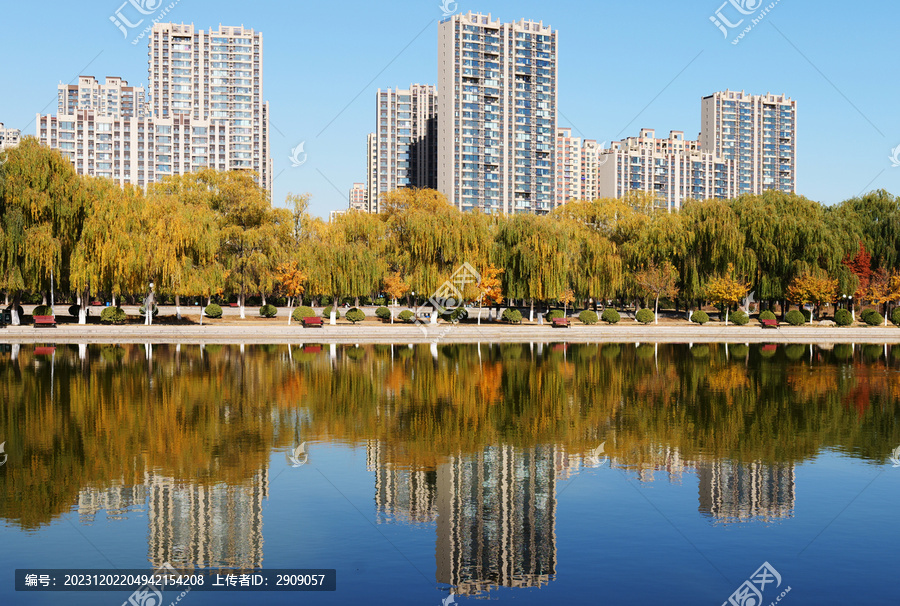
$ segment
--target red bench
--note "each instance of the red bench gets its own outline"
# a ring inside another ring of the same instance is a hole
[[[34,324],[35,327],[39,326],[43,326],[56,327],[56,322],[54,316],[33,316]]]
[[[771,328],[778,329],[778,321],[775,319],[761,319],[760,322],[762,324],[762,328]]]
[[[571,325],[569,318],[553,318],[552,323],[553,327],[562,327],[569,328]]]
[[[316,317],[303,317],[302,320],[303,325],[306,329],[306,327],[317,326],[321,328],[323,326],[323,322],[322,318]]]
[[[239,303],[235,302],[236,303],[230,303],[229,306],[232,307],[239,307]]]
[[[103,305],[103,303],[99,301],[94,301],[90,304],[93,306],[99,306]]]

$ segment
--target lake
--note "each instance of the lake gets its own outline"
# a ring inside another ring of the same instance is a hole
[[[447,606],[487,599],[516,604],[789,604],[886,603],[896,601],[897,505],[900,495],[900,347],[880,345],[573,344],[331,345],[47,345],[0,345],[0,556],[0,604],[134,604],[138,606],[272,604],[417,604]],[[100,592],[15,591],[16,569],[158,570],[167,565],[184,572],[335,569],[336,591],[169,591],[135,597],[132,588]]]

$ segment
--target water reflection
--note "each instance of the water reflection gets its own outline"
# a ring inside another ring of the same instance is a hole
[[[376,521],[434,525],[436,582],[453,586],[458,594],[478,594],[496,587],[541,587],[557,573],[557,482],[590,467],[600,467],[639,481],[698,482],[698,513],[715,523],[776,521],[793,515],[797,493],[795,466],[828,449],[880,465],[900,440],[897,424],[900,348],[885,346],[663,345],[648,344],[375,346],[192,346],[114,345],[0,346],[0,441],[5,440],[9,460],[0,470],[0,518],[23,529],[39,529],[74,508],[83,524],[92,524],[102,512],[117,523],[147,523],[147,561],[152,565],[253,568],[263,566],[263,505],[269,494],[272,451],[291,453],[305,441],[363,447],[373,480]]]

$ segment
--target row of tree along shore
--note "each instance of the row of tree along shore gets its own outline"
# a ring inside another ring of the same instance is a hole
[[[275,206],[251,173],[205,170],[141,187],[121,187],[110,180],[77,175],[67,159],[27,136],[19,146],[0,153],[0,288],[17,324],[20,302],[70,302],[78,306],[79,322],[86,322],[88,303],[97,298],[119,305],[124,297],[145,296],[153,283],[157,297],[171,298],[180,317],[181,297],[236,301],[242,317],[249,296],[262,302],[283,297],[288,306],[334,301],[407,302],[435,299],[461,303],[441,290],[463,266],[473,269],[478,279],[459,282],[455,298],[485,306],[509,303],[525,308],[531,318],[551,307],[575,305],[598,312],[609,303],[657,311],[660,300],[686,312],[713,303],[727,312],[747,304],[750,293],[761,310],[811,305],[815,318],[824,304],[835,304],[852,311],[864,303],[878,307],[886,319],[900,295],[900,200],[880,189],[829,207],[797,195],[772,192],[726,200],[689,201],[676,213],[658,209],[653,196],[634,192],[624,198],[569,202],[547,215],[518,214],[503,216],[459,212],[437,191],[404,189],[389,193],[380,201],[381,213],[346,212],[327,222],[308,213],[308,196],[289,195],[283,206]]]

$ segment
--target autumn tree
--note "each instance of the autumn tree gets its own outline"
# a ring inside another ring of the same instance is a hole
[[[396,305],[397,300],[401,298],[410,291],[410,285],[404,281],[399,271],[388,274],[383,281],[383,291],[388,294],[392,301],[392,304]]]
[[[645,267],[635,273],[635,281],[646,296],[655,298],[654,307],[655,321],[658,325],[658,306],[660,297],[673,299],[678,296],[679,290],[677,286],[678,273],[671,261],[666,260],[661,263],[651,262]]]
[[[306,276],[303,271],[299,269],[297,261],[290,261],[288,262],[279,264],[276,269],[281,292],[287,297],[288,314],[288,324],[290,324],[295,299],[302,296],[305,290],[304,282],[306,281]]]
[[[572,288],[566,288],[559,294],[557,298],[558,302],[562,303],[564,307],[564,315],[567,315],[567,308],[569,304],[573,303],[575,299],[575,294]]]
[[[721,305],[725,308],[725,325],[727,326],[730,307],[742,301],[747,295],[750,285],[735,277],[733,266],[729,264],[726,273],[714,277],[708,281],[705,289],[706,297],[710,300]]]
[[[814,304],[814,312],[810,317],[810,323],[819,313],[820,306],[824,303],[833,301],[837,290],[837,280],[826,276],[808,273],[803,273],[795,278],[790,284],[787,291],[787,300],[800,306],[809,303]]]
[[[18,146],[0,153],[0,245],[0,288],[12,296],[12,324],[19,324],[18,305],[22,291],[48,292],[52,285],[68,288],[69,261],[80,235],[85,215],[85,192],[83,181],[75,172],[68,159],[59,152],[41,146],[35,137],[25,137]]]
[[[478,323],[480,326],[481,316],[481,312],[484,302],[487,301],[489,306],[494,305],[499,305],[503,302],[502,285],[499,275],[504,272],[504,269],[489,265],[481,271],[481,281],[476,285],[478,289],[478,298],[479,306]]]
[[[896,272],[889,272],[882,268],[872,275],[866,295],[874,304],[879,305],[883,307],[882,311],[885,319],[885,327],[887,324],[887,320],[890,314],[889,304],[900,299],[900,273]]]

